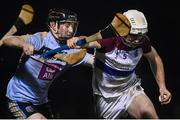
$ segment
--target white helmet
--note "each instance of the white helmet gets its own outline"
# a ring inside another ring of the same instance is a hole
[[[148,25],[145,17],[143,13],[137,10],[128,10],[128,11],[123,13],[123,15],[125,15],[128,19],[131,25],[130,35],[131,34],[144,34],[148,32]]]

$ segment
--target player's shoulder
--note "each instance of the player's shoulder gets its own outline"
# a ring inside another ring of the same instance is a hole
[[[48,32],[39,32],[39,36],[42,37],[46,37],[48,34]]]
[[[29,35],[41,37],[46,37],[48,34],[48,32],[44,31],[42,32],[38,32],[31,34],[29,34]]]
[[[41,38],[44,38],[48,36],[48,32],[37,32],[31,35],[34,36]]]
[[[37,33],[32,33],[24,35],[19,36],[22,37],[30,37],[34,36],[38,37],[42,37],[42,38],[47,36],[48,34],[48,32],[35,32]]]
[[[38,32],[32,35],[33,37],[33,38],[42,40],[46,39],[47,35],[48,37],[48,32]]]
[[[48,32],[37,32],[35,33],[23,35],[21,37],[26,40],[37,41],[44,41],[44,38],[45,40],[48,35]]]

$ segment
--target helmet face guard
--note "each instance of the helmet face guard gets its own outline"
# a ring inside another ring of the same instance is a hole
[[[123,43],[128,46],[133,48],[136,47],[141,46],[143,43],[146,38],[147,40],[147,36],[145,35],[138,35],[130,34],[125,37],[123,37]]]
[[[77,31],[78,23],[77,18],[77,14],[68,10],[64,9],[61,9],[56,8],[52,9],[49,11],[47,23],[52,33],[56,39],[65,40],[66,40],[71,37],[75,36],[75,35]],[[72,31],[71,35],[64,36],[60,37],[56,37],[58,36],[58,31],[62,32],[62,33],[65,31],[60,31],[60,26],[64,24],[68,24],[66,26],[68,25],[72,27],[71,33]]]

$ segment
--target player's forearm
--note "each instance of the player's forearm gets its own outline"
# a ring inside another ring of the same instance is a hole
[[[6,37],[6,38],[2,40],[2,45],[13,47],[16,47],[23,48],[24,43],[25,45],[25,40],[24,39],[17,36],[8,36],[10,37]]]
[[[101,39],[102,39],[101,33],[99,32],[96,33],[90,36],[86,37],[84,37],[84,38],[86,42],[86,44],[81,47],[83,48],[98,48],[102,47],[98,44],[99,43],[95,41]],[[81,37],[80,39],[82,39]]]
[[[164,67],[162,61],[160,57],[158,57],[156,58],[157,64],[157,70],[155,78],[156,76],[156,80],[160,89],[166,88],[165,81],[165,76]]]
[[[163,89],[166,88],[165,81],[165,75],[164,68],[161,58],[157,55],[155,58],[155,64],[151,63],[151,68],[155,77],[157,83],[159,87],[159,89]]]
[[[96,41],[88,43],[87,44],[82,47],[89,48],[101,48],[101,45]]]

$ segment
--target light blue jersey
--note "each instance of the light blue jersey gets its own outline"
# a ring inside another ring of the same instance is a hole
[[[30,102],[34,104],[35,105],[39,105],[48,102],[48,97],[47,99],[48,93],[48,89],[53,81],[54,78],[57,73],[62,71],[63,69],[67,67],[68,64],[66,62],[58,60],[54,58],[53,58],[46,60],[40,60],[40,55],[33,55],[24,63],[20,64],[18,68],[17,67],[17,71],[8,84],[7,91],[6,95],[9,99],[21,102]],[[40,49],[44,46],[53,49],[60,47],[60,46],[56,41],[50,32],[39,32],[32,35],[26,35],[26,41],[31,44],[35,47],[35,51]],[[82,61],[77,64],[85,64],[91,56],[90,54],[86,54]],[[79,49],[70,49],[68,50],[64,50],[63,52],[69,53],[73,53],[79,51]]]

